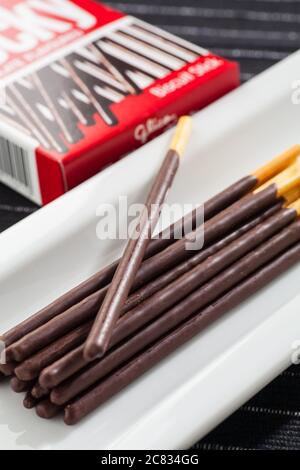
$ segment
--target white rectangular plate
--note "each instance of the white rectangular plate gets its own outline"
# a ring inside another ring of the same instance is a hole
[[[190,446],[228,416],[290,364],[293,342],[300,339],[300,300],[299,285],[300,265],[296,267],[202,333],[75,427],[66,427],[59,418],[49,422],[40,420],[33,412],[22,408],[20,396],[12,393],[7,384],[0,386],[0,449],[178,449]],[[128,195],[131,201],[142,202],[171,136],[167,133],[0,235],[0,293],[1,305],[0,330],[4,331],[41,307],[94,272],[118,255],[124,244],[113,241],[98,241],[96,235],[97,216],[96,210],[100,203],[117,203],[118,195]],[[286,148],[300,141],[300,106],[292,103],[292,83],[299,77],[300,53],[296,53],[196,115],[194,121],[195,128],[190,147],[169,197],[169,202],[200,203]]]

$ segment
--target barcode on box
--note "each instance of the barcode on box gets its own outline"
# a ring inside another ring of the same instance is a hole
[[[17,191],[37,204],[42,204],[38,168],[37,169],[36,153],[37,143],[26,135],[23,134],[16,129],[12,131],[5,123],[0,120],[0,182]]]
[[[14,184],[23,186],[25,190],[31,194],[33,191],[30,170],[28,154],[24,149],[8,140],[3,137],[0,137],[0,171],[7,180],[11,179]]]
[[[37,168],[35,150],[31,142],[26,142],[26,139],[15,141],[11,138],[5,137],[0,135],[0,181],[15,190],[22,194],[36,203],[41,205],[41,197],[38,173]],[[17,140],[17,133],[15,132],[14,140]]]
[[[8,140],[0,136],[0,171],[13,180],[18,184],[23,185],[31,193],[33,189],[31,181],[29,164],[28,159],[28,154],[24,149]]]

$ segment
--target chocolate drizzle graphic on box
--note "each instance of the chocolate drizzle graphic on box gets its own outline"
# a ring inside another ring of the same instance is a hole
[[[96,125],[99,118],[108,127],[115,127],[120,122],[113,108],[129,96],[139,95],[157,80],[164,78],[173,72],[181,69],[190,62],[199,58],[199,49],[190,45],[182,45],[180,40],[176,40],[137,20],[133,19],[130,23],[109,32],[95,41],[35,72],[15,81],[6,87],[7,99],[5,106],[0,106],[0,118],[9,122],[15,121],[16,125],[37,140],[43,149],[61,154],[67,153],[71,145],[76,144],[84,139],[84,128]]]

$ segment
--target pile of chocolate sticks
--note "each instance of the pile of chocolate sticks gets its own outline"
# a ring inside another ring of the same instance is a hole
[[[180,220],[158,238],[149,241],[135,275],[131,280],[130,291],[108,337],[108,343],[98,357],[86,353],[87,342],[102,304],[113,285],[120,260],[111,264],[2,336],[6,346],[6,364],[0,365],[2,377],[9,376],[12,389],[16,392],[25,392],[24,407],[36,409],[38,416],[49,419],[64,413],[64,422],[70,426],[78,422],[223,315],[265,286],[300,260],[300,165],[298,161],[300,146],[296,145],[204,203],[204,224],[197,226],[198,210],[192,211],[184,221],[190,221],[194,237],[201,231],[204,235],[204,247],[198,251],[186,250],[186,237],[191,238],[191,233],[180,239],[175,236],[184,222]]]

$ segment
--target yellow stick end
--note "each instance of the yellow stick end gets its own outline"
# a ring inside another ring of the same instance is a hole
[[[176,151],[180,157],[183,155],[186,146],[189,140],[191,134],[192,128],[192,118],[189,116],[184,116],[179,119],[175,132],[175,133],[171,142],[170,149]]]
[[[290,208],[296,210],[298,216],[300,216],[300,199],[298,199],[298,200],[288,206],[288,208]]]
[[[284,206],[287,207],[296,201],[300,198],[300,185],[289,191],[284,194],[284,198],[285,202],[284,201]]]
[[[300,168],[299,160],[295,160],[297,161],[286,168],[286,169],[279,173],[277,175],[270,179],[265,183],[259,186],[255,191],[256,192],[262,191],[272,184],[279,184],[284,181],[290,178],[294,175],[299,172]]]
[[[256,170],[253,174],[258,180],[259,184],[263,184],[264,183],[282,171],[290,165],[295,162],[295,161],[300,154],[300,145],[295,145],[284,152],[273,159],[261,167]]]
[[[300,185],[300,173],[297,173],[291,177],[277,184],[277,193],[278,197],[283,196],[287,193],[295,188]]]

